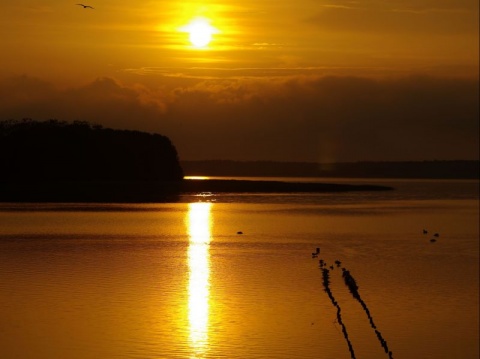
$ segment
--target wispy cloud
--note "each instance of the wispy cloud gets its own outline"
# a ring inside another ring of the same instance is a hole
[[[398,34],[409,33],[449,34],[468,33],[474,36],[478,31],[478,13],[462,7],[444,7],[407,4],[402,5],[391,3],[376,4],[372,5],[368,3],[354,6],[346,5],[323,5],[320,10],[306,19],[306,21],[322,28],[336,31],[355,32],[385,32]]]
[[[258,67],[210,67],[195,66],[191,67],[144,67],[123,69],[121,72],[148,77],[154,77],[158,76],[168,78],[173,78],[197,80],[217,80],[219,81],[237,79],[258,79],[271,80],[292,77],[309,77],[340,76],[361,76],[373,78],[390,77],[402,77],[411,74],[411,70],[400,67],[396,68],[391,67],[369,66],[312,66]],[[433,65],[423,67],[417,71],[419,73],[432,75],[440,75],[454,77],[469,77],[478,70],[476,67],[468,66],[447,66]]]

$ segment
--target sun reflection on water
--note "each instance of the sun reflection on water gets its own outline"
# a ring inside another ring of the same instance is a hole
[[[188,253],[189,279],[188,296],[189,294],[188,308],[188,312],[190,336],[190,341],[193,351],[199,356],[205,354],[208,346],[209,297],[209,285],[210,267],[209,246],[211,239],[211,203],[189,203],[188,220],[189,246]]]

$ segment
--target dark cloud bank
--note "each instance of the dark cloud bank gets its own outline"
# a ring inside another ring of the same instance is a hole
[[[131,129],[160,133],[169,137],[176,146],[182,160],[214,159],[322,162],[367,160],[376,161],[479,159],[479,83],[477,79],[454,79],[414,76],[397,79],[373,79],[357,77],[296,77],[259,79],[199,80],[195,83],[167,89],[162,87],[160,79],[158,87],[122,84],[111,78],[100,78],[88,84],[74,88],[60,89],[45,81],[27,76],[0,79],[0,119],[37,119],[83,120],[109,127]]]

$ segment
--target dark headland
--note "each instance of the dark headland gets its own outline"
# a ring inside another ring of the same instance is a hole
[[[24,120],[0,122],[0,166],[2,173],[0,184],[0,202],[155,202],[176,201],[181,194],[207,192],[256,192],[271,193],[294,192],[330,192],[390,190],[390,187],[367,185],[354,185],[327,183],[303,183],[272,181],[223,180],[183,180],[184,173],[175,147],[169,139],[165,136],[137,131],[116,130],[78,121],[71,123],[55,120],[43,121]]]

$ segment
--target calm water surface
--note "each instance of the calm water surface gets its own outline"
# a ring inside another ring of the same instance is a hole
[[[124,205],[120,204],[0,204],[0,358],[40,359],[75,358],[333,358],[352,358],[334,306],[324,290],[319,262],[320,257],[335,268],[330,272],[330,289],[341,310],[341,317],[356,358],[388,358],[372,326],[365,309],[349,292],[342,279],[342,267],[349,270],[359,287],[359,293],[373,322],[395,358],[473,358],[479,357],[479,217],[478,181],[406,181],[366,180],[366,182],[392,185],[396,191],[371,193],[327,194],[208,194],[185,196],[177,203]],[[322,249],[318,259],[310,256],[317,246]],[[435,232],[440,234],[436,242],[430,242]],[[346,180],[355,184],[362,180]]]

